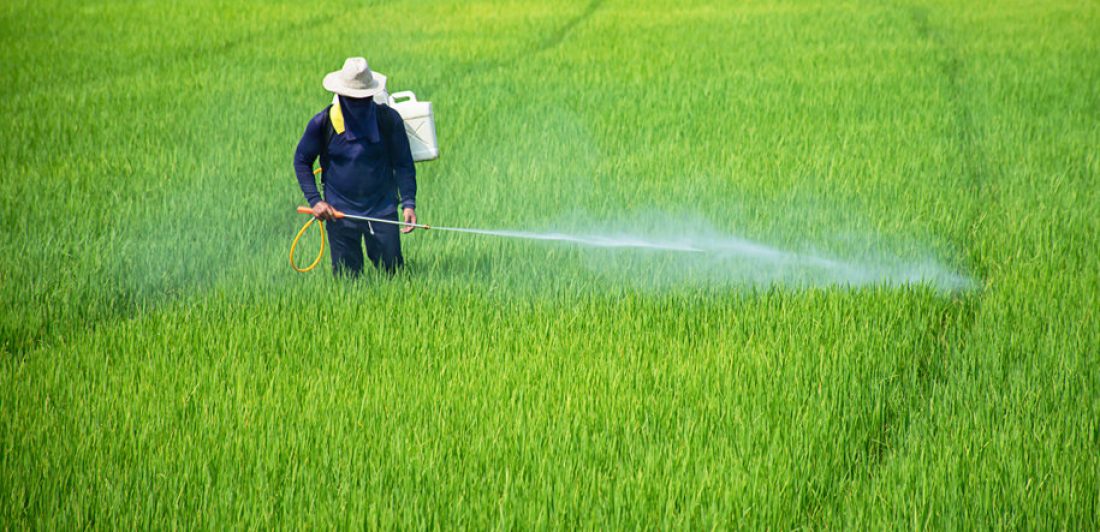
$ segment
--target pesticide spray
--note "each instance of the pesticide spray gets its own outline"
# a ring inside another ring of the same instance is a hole
[[[796,270],[802,273],[798,276],[820,284],[859,286],[873,284],[928,284],[943,290],[967,289],[972,283],[969,279],[948,270],[933,261],[911,263],[884,260],[864,261],[844,260],[815,253],[788,251],[750,240],[732,237],[683,238],[672,240],[626,235],[602,235],[520,231],[438,226],[411,223],[388,219],[351,215],[336,211],[334,217],[430,230],[514,239],[558,242],[590,247],[658,252],[688,253],[695,268],[714,277],[731,278],[732,265],[748,263],[754,265],[751,269],[760,274],[745,280],[776,279],[783,270]],[[319,264],[324,252],[325,236],[322,228],[322,246],[315,260],[307,267],[299,269],[294,260],[294,251],[299,239],[317,218],[313,218],[302,227],[291,246],[290,263],[297,272],[309,271]],[[297,209],[300,214],[312,214],[312,209],[304,206]]]

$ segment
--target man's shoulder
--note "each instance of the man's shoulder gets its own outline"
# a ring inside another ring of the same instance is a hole
[[[312,117],[310,121],[311,124],[322,124],[328,120],[329,110],[331,105],[327,106]]]
[[[328,113],[330,107],[326,107],[311,118],[307,124],[306,129],[307,133],[312,132],[320,132],[328,124],[329,120]]]

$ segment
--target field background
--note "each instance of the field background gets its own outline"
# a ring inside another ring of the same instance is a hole
[[[0,528],[293,526],[538,527],[964,527],[1100,528],[1100,155],[1100,3],[1072,1],[937,2],[915,1],[583,2],[4,2],[0,10],[2,134],[0,191]],[[419,168],[419,217],[429,224],[532,229],[648,224],[689,232],[696,221],[711,230],[790,246],[870,241],[907,257],[931,256],[974,280],[970,289],[949,292],[929,285],[845,287],[791,282],[750,284],[661,273],[668,261],[564,246],[432,233],[414,234],[403,242],[411,268],[398,278],[340,282],[325,273],[295,274],[285,262],[301,199],[291,168],[292,152],[307,120],[329,101],[319,79],[360,53],[390,78],[390,90],[412,89],[435,104],[443,157]]]

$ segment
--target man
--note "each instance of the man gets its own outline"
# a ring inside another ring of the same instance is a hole
[[[403,265],[398,225],[334,218],[335,210],[350,214],[375,218],[396,219],[399,195],[403,221],[416,224],[415,205],[416,183],[414,165],[403,122],[398,112],[388,106],[375,103],[374,97],[385,91],[385,76],[372,72],[363,57],[347,58],[342,70],[325,75],[323,82],[325,89],[336,94],[335,102],[310,120],[296,150],[294,165],[299,184],[316,217],[327,221],[326,227],[335,274],[358,276],[364,270],[363,247],[365,242],[368,257],[375,266],[391,273]],[[318,156],[321,164],[324,199],[319,193],[312,169]],[[413,227],[406,227],[400,232],[409,233]]]

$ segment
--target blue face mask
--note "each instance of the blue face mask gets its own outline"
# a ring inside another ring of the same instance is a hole
[[[371,97],[359,99],[340,96],[339,97],[340,108],[343,115],[346,131],[345,136],[347,140],[354,141],[365,139],[371,144],[379,142],[380,136],[376,114],[376,105]]]

